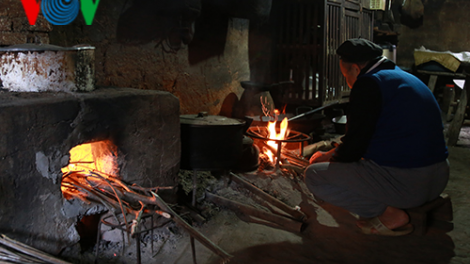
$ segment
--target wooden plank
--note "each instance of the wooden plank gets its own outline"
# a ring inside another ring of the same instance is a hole
[[[359,19],[360,17],[360,13],[356,11],[352,11],[347,9],[345,11],[345,15],[351,17],[353,17]]]
[[[347,1],[344,4],[345,8],[350,9],[355,11],[359,11],[360,10],[360,6],[359,3],[354,3]]]
[[[455,79],[465,79],[467,76],[467,74],[461,73],[443,72],[429,71],[421,70],[416,71],[419,73],[431,75],[442,76],[449,76],[454,78]]]
[[[329,3],[327,4],[334,3],[342,4],[344,0],[328,0],[327,2]]]

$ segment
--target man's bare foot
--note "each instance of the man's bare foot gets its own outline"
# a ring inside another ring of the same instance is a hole
[[[388,206],[385,211],[382,215],[378,216],[379,220],[389,229],[392,230],[406,225],[409,221],[409,217],[406,212],[400,209],[394,207]],[[361,228],[365,227],[367,225],[367,221],[365,220],[358,220],[356,223],[357,226]],[[370,232],[376,234],[377,232],[378,231],[374,229]]]

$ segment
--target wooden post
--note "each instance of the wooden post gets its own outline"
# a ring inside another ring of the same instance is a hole
[[[446,85],[443,92],[443,102],[442,111],[443,121],[444,123],[449,121],[450,119],[451,121],[451,116],[452,110],[454,106],[455,94],[455,86],[453,85],[450,86]]]
[[[437,81],[437,77],[439,76],[436,75],[430,75],[428,84],[428,88],[430,89],[433,94],[434,92],[435,86]]]
[[[465,114],[466,109],[468,101],[468,96],[470,88],[470,75],[467,75],[465,79],[465,83],[461,93],[460,100],[458,105],[453,119],[450,125],[448,132],[448,143],[447,141],[448,146],[455,146],[457,143],[459,136],[461,127],[464,120]]]

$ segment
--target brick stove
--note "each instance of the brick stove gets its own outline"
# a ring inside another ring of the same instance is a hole
[[[71,202],[64,199],[61,192],[60,185],[62,175],[61,168],[69,164],[69,149],[84,143],[108,140],[117,147],[118,154],[117,161],[121,177],[124,181],[138,184],[145,187],[176,185],[180,159],[180,137],[179,102],[177,98],[167,92],[121,88],[101,88],[89,93],[19,93],[0,91],[0,232],[12,238],[53,254],[57,254],[64,248],[77,242],[80,238],[75,228],[78,219],[83,215],[100,209],[84,208],[78,201]]]

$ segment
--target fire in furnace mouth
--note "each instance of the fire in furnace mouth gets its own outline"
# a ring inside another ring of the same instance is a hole
[[[61,187],[64,197],[69,200],[73,198],[77,198],[82,200],[88,196],[86,191],[83,189],[88,189],[93,186],[94,183],[105,180],[118,179],[119,175],[119,170],[117,160],[117,147],[109,140],[95,142],[82,144],[75,147],[70,150],[70,161],[68,165],[62,169],[63,177]]]

